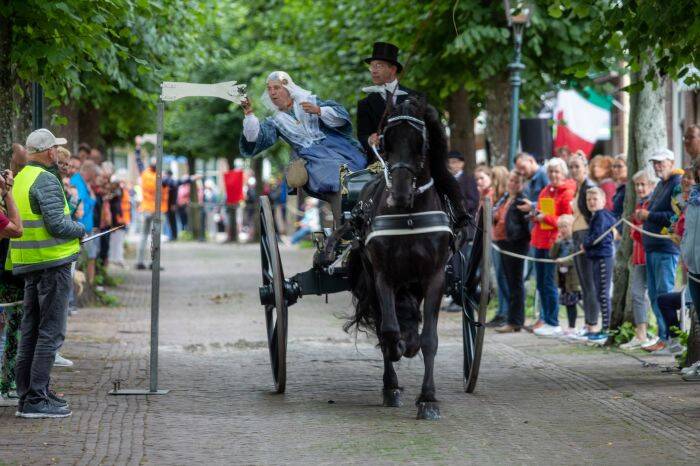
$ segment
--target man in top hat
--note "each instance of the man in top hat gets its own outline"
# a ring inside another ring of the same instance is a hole
[[[403,67],[398,60],[398,47],[392,44],[383,42],[375,42],[372,55],[364,60],[369,66],[373,86],[364,87],[362,91],[368,94],[366,98],[359,100],[357,108],[357,133],[359,141],[370,158],[374,155],[369,144],[378,145],[379,140],[378,135],[380,125],[386,113],[387,99],[391,96],[392,104],[401,104],[410,94],[415,96],[416,92],[400,85],[397,78]]]
[[[479,200],[479,194],[477,185],[473,174],[463,172],[464,166],[464,157],[462,153],[453,149],[448,154],[448,167],[450,172],[458,183],[465,200],[465,208],[470,215],[474,216],[478,208]]]

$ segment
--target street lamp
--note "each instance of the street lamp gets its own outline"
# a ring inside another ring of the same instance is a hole
[[[512,88],[511,117],[510,137],[509,146],[509,168],[513,169],[518,141],[519,111],[519,97],[521,82],[520,72],[526,67],[521,61],[521,52],[523,31],[529,23],[531,13],[531,9],[526,2],[518,1],[512,6],[510,0],[504,0],[504,6],[508,25],[512,28],[514,41],[515,55],[513,62],[507,66],[511,74],[510,81]]]

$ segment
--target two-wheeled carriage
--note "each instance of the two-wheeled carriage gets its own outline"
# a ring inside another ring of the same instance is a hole
[[[351,290],[350,272],[347,262],[350,250],[356,242],[351,238],[335,243],[335,261],[328,266],[317,265],[290,278],[285,278],[278,246],[278,237],[269,198],[263,195],[260,200],[262,283],[260,290],[260,300],[265,309],[268,342],[273,376],[276,392],[283,393],[286,387],[286,370],[288,309],[304,295],[324,295]],[[450,261],[446,271],[446,293],[462,307],[463,359],[463,372],[464,388],[467,393],[473,392],[478,378],[484,334],[484,325],[490,290],[489,278],[491,238],[490,229],[490,209],[488,205],[477,214],[474,237],[467,257],[462,251],[456,250],[457,259]],[[368,169],[346,175],[343,182],[342,213],[340,224],[352,220],[353,210],[363,186],[372,180],[377,175]],[[325,236],[331,233],[327,231],[314,237],[314,242],[319,251],[326,245]],[[323,199],[323,196],[310,194]]]

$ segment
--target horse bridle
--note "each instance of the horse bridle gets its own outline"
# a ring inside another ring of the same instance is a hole
[[[412,188],[414,194],[422,194],[433,185],[434,181],[431,177],[428,183],[419,187],[416,186],[418,174],[423,170],[429,149],[426,125],[423,120],[407,115],[401,115],[390,117],[379,138],[381,147],[383,147],[383,142],[385,134],[388,129],[401,123],[406,122],[415,129],[421,132],[422,142],[422,149],[420,161],[417,171],[413,166],[404,162],[398,162],[394,164],[387,164],[381,156],[377,147],[373,145],[371,146],[377,158],[382,166],[387,189],[391,189],[392,185],[392,173],[398,169],[406,169],[411,173],[412,179]]]

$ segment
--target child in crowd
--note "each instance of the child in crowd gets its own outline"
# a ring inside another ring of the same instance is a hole
[[[567,310],[568,324],[568,328],[562,332],[565,337],[575,334],[577,311],[577,305],[582,297],[581,289],[576,271],[574,267],[573,258],[563,261],[558,261],[556,267],[557,281],[560,292],[559,297],[559,304],[565,306]],[[553,246],[550,253],[552,259],[560,259],[570,255],[576,252],[572,236],[572,228],[574,221],[574,216],[566,214],[559,217],[557,222],[558,232],[558,239]]]
[[[615,216],[609,211],[605,209],[606,203],[606,194],[602,189],[595,187],[588,190],[586,198],[587,206],[592,214],[587,234],[583,242],[582,247],[588,259],[593,262],[594,284],[601,310],[602,318],[602,328],[600,332],[594,333],[588,337],[589,341],[598,344],[605,344],[609,336],[608,332],[610,321],[611,307],[610,296],[613,265],[613,234],[611,230],[598,241],[603,234],[616,224]]]
[[[628,342],[620,346],[621,349],[634,349],[644,345],[654,345],[658,340],[657,336],[650,340],[647,333],[648,327],[648,309],[650,305],[647,293],[646,255],[642,241],[642,235],[639,231],[631,229],[630,233],[633,243],[631,277],[631,294],[632,308],[635,326],[635,336]],[[656,185],[657,179],[647,170],[640,170],[633,177],[634,188],[638,199],[634,214],[631,222],[640,227],[644,223],[637,219],[636,213],[641,210],[648,210],[650,196]]]

